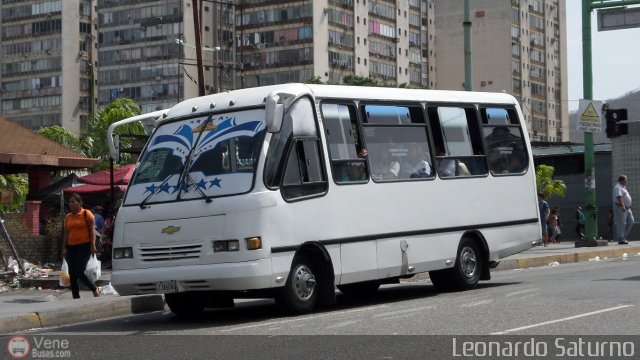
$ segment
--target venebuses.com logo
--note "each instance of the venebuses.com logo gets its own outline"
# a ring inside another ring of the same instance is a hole
[[[33,336],[29,337],[21,336],[13,336],[8,341],[6,346],[7,352],[13,359],[34,358],[70,358],[71,356],[70,344],[68,339],[61,339],[42,336]]]
[[[14,336],[9,339],[7,346],[7,351],[13,358],[18,359],[24,358],[28,356],[30,352],[31,347],[29,341],[26,337],[22,336]]]

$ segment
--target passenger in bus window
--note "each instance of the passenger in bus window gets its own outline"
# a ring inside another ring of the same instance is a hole
[[[403,172],[407,178],[421,178],[430,177],[432,174],[432,169],[430,164],[427,159],[429,158],[428,154],[426,153],[420,145],[416,143],[412,143],[409,148],[409,152],[407,162],[404,163],[404,167]]]
[[[394,160],[391,155],[389,149],[385,148],[382,148],[378,151],[373,152],[374,155],[370,156],[369,157],[371,168],[372,177],[376,180],[392,180],[396,179],[399,173],[400,167],[399,162]]]
[[[446,154],[445,150],[439,145],[436,150],[437,160],[438,167],[437,168],[438,175],[441,177],[446,177],[455,176],[456,172],[456,163],[454,159],[449,159],[443,158]]]
[[[355,162],[350,162],[343,164],[340,168],[340,172],[339,181],[343,182],[347,182],[362,181],[366,180],[367,176],[365,164],[364,162],[359,162],[353,161]]]

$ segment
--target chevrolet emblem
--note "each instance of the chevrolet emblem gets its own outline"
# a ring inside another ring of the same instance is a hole
[[[181,228],[180,227],[172,226],[167,226],[161,230],[161,233],[165,233],[166,234],[171,235],[179,231],[180,231]]]

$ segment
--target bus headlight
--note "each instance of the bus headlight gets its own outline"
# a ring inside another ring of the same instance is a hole
[[[113,251],[113,258],[116,259],[133,258],[133,252],[131,247],[126,247],[122,248],[114,248]]]
[[[215,252],[235,251],[239,251],[239,240],[222,240],[218,241],[214,241],[213,246],[214,253]]]

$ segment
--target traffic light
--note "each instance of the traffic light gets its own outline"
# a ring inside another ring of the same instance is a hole
[[[627,120],[627,109],[611,109],[604,105],[603,110],[606,121],[606,134],[608,138],[613,138],[628,134],[628,127],[627,123],[621,124],[618,122]]]

